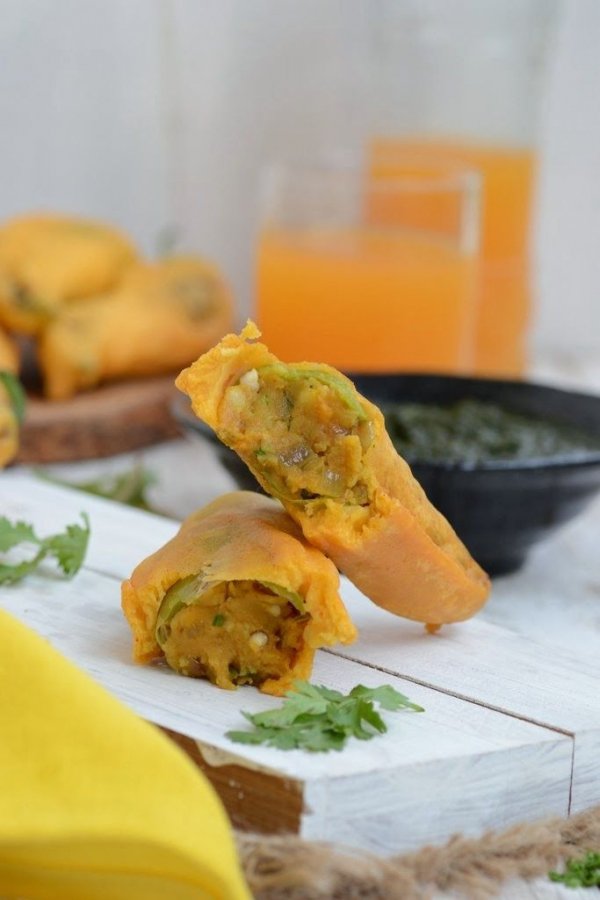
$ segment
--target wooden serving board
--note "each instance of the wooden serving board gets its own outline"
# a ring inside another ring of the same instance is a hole
[[[476,836],[484,830],[553,814],[562,815],[600,803],[600,669],[477,620],[428,636],[420,626],[397,619],[373,606],[344,580],[342,593],[359,628],[361,639],[350,648],[317,654],[313,681],[346,691],[356,684],[390,683],[425,707],[426,712],[386,714],[390,732],[369,742],[353,741],[342,753],[314,754],[232,744],[225,736],[227,729],[244,727],[241,709],[252,712],[273,707],[278,702],[249,687],[226,693],[205,682],[183,678],[163,667],[138,667],[130,661],[130,633],[119,608],[121,579],[144,557],[175,533],[176,523],[11,472],[0,475],[0,508],[3,514],[33,521],[43,534],[75,519],[82,509],[90,514],[92,534],[86,565],[72,582],[40,575],[1,591],[0,604],[38,631],[140,715],[166,730],[192,757],[215,785],[237,826],[268,832],[293,832],[312,839],[333,840],[387,854],[443,841],[457,831]]]
[[[64,401],[49,401],[36,394],[29,394],[17,463],[49,463],[82,460],[109,456],[138,449],[178,435],[180,431],[170,412],[170,405],[176,393],[174,386],[175,375],[138,379],[106,385]]]

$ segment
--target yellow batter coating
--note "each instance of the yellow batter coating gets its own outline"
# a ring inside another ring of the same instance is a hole
[[[164,657],[172,668],[184,675],[207,678],[224,689],[232,689],[239,684],[255,684],[262,692],[281,695],[292,687],[295,680],[310,678],[315,648],[354,641],[357,633],[339,597],[339,576],[333,563],[306,542],[297,526],[274,500],[251,492],[228,493],[187,518],[174,538],[135,568],[131,578],[122,584],[122,608],[134,635],[134,659],[141,663]]]
[[[12,373],[17,373],[19,366],[19,350],[14,340],[0,328],[0,371],[8,371]]]
[[[397,454],[386,431],[382,412],[356,392],[351,381],[329,366],[309,363],[283,365],[258,339],[260,333],[250,322],[239,336],[231,334],[179,375],[176,385],[190,396],[195,413],[215,430],[220,439],[239,454],[266,491],[277,497],[302,529],[307,540],[325,553],[372,601],[394,613],[435,626],[469,618],[483,605],[490,591],[489,578],[474,561],[445,518],[431,504],[404,460]]]
[[[216,341],[232,326],[233,310],[230,294],[217,269],[200,258],[182,255],[151,264],[139,264],[131,268],[115,292],[64,309],[45,329],[39,341],[39,361],[43,373],[45,393],[50,399],[63,399],[108,380],[173,372],[187,364]]]
[[[98,222],[72,217],[39,214],[15,218],[0,228],[0,323],[19,334],[37,334],[57,313],[66,302],[88,297],[111,290],[118,282],[125,271],[137,259],[137,252],[128,239],[115,229]]]

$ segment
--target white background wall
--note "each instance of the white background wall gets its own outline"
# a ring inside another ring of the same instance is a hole
[[[252,239],[257,213],[257,174],[265,159],[308,153],[313,146],[345,146],[359,139],[364,105],[365,33],[374,8],[371,0],[0,0],[0,217],[35,208],[66,210],[114,220],[130,232],[147,252],[153,252],[163,229],[176,225],[184,245],[216,258],[235,287],[242,315],[250,310],[252,281]],[[600,351],[600,0],[564,0],[554,58],[548,74],[541,145],[542,157],[536,239],[540,293],[534,329],[535,345],[577,352]]]

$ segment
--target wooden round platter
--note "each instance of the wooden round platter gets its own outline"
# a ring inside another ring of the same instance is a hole
[[[29,394],[17,462],[29,464],[75,461],[108,456],[134,450],[174,437],[181,433],[171,414],[170,407],[175,394],[174,375],[131,380],[106,385],[64,401],[49,401],[36,394]]]

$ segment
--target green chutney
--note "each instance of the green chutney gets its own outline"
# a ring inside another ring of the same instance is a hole
[[[600,439],[564,424],[514,412],[492,403],[474,399],[465,399],[448,406],[414,403],[382,404],[381,409],[384,414],[388,431],[396,449],[409,462],[442,462],[473,465],[499,460],[525,460],[581,457],[587,453],[600,451]]]

